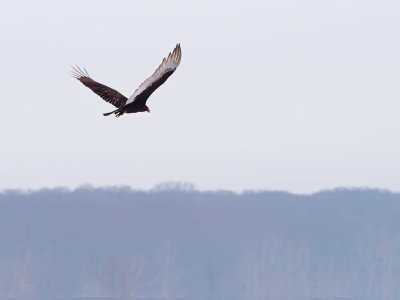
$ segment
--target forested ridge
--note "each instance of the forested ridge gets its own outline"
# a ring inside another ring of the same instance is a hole
[[[0,297],[26,297],[33,300],[52,296],[63,297],[157,297],[166,298],[227,297],[272,299],[278,297],[313,298],[330,296],[341,297],[400,297],[400,194],[382,190],[362,189],[339,189],[304,195],[270,191],[250,191],[239,193],[224,191],[197,191],[189,185],[165,185],[149,191],[141,191],[128,188],[110,188],[46,189],[28,192],[9,190],[0,193]]]

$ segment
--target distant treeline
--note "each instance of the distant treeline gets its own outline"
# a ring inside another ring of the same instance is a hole
[[[138,191],[127,188],[112,188],[46,189],[28,192],[9,190],[0,193],[0,297],[43,299],[47,297],[69,297],[170,298],[205,298],[274,299],[332,297],[371,297],[400,298],[400,194],[379,190],[340,189],[304,195],[268,191],[235,193],[226,191],[204,192],[197,191],[189,184],[164,184],[150,191]]]

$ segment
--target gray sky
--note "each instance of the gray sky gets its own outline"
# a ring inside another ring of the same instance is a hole
[[[149,188],[161,181],[192,181],[199,189],[280,189],[306,193],[339,186],[377,187],[400,191],[400,88],[400,2],[396,0],[350,0],[196,1],[171,0],[167,1],[16,1],[0,0],[0,10],[2,114],[0,120],[1,147],[0,188],[32,188],[62,186],[73,187],[86,183],[96,185],[129,185],[136,188]],[[114,108],[68,75],[71,64],[85,66],[94,79],[116,89],[129,97],[141,82],[149,76],[178,41],[182,46],[182,62],[177,71],[148,101],[151,113],[125,115],[121,118],[101,116]]]

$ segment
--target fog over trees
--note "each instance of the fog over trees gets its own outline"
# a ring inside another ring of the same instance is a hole
[[[205,298],[280,299],[332,297],[386,297],[400,297],[400,194],[380,190],[340,189],[308,195],[297,195],[284,192],[269,191],[234,193],[225,191],[205,192],[196,191],[190,184],[163,184],[150,191],[140,191],[127,188],[110,188],[46,189],[28,192],[8,190],[0,193],[0,298],[9,297],[32,299],[43,299],[51,297],[113,297],[121,299]]]

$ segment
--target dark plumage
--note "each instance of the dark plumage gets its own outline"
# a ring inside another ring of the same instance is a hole
[[[126,113],[132,113],[150,111],[146,104],[147,100],[155,90],[163,84],[174,72],[180,64],[182,53],[179,43],[175,48],[172,53],[169,53],[168,57],[164,58],[162,62],[155,72],[140,85],[129,99],[115,90],[93,80],[86,70],[78,67],[73,67],[72,75],[104,100],[117,108],[116,110],[103,114],[107,116],[114,113],[118,117]]]

